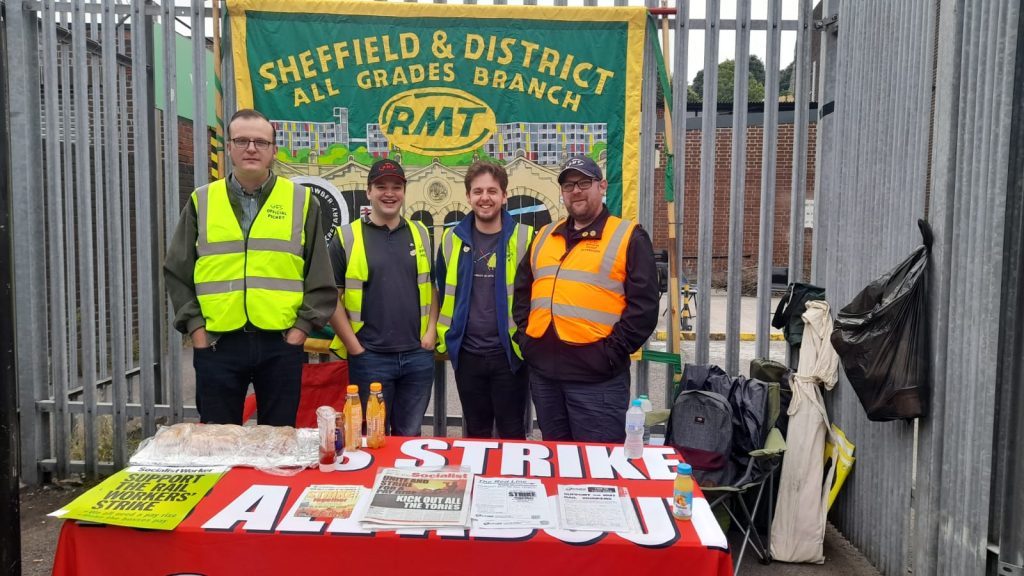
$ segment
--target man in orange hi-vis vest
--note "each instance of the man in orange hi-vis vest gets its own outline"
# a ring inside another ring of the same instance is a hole
[[[598,165],[587,156],[569,158],[558,178],[562,198],[570,217],[540,228],[517,271],[514,290],[513,318],[519,329],[515,336],[530,370],[532,397],[544,440],[561,440],[618,443],[625,440],[625,416],[630,397],[629,355],[643,345],[656,326],[660,307],[656,268],[650,236],[633,222],[612,216],[603,203],[607,183]]]

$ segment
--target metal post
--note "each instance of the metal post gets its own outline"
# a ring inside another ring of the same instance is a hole
[[[695,364],[705,364],[709,363],[710,331],[710,309],[713,245],[713,231],[717,113],[718,52],[720,29],[720,0],[708,0],[705,33],[702,129],[698,246],[698,280],[697,327]]]
[[[793,164],[792,168],[789,261],[789,282],[803,282],[804,247],[804,214],[807,192],[806,188],[807,172],[807,136],[810,82],[809,72],[810,64],[811,4],[810,0],[800,0],[799,20],[795,58],[794,123]]]
[[[43,243],[38,240],[45,232],[44,222],[43,195],[37,192],[43,188],[42,165],[39,159],[43,157],[41,135],[39,56],[38,52],[39,26],[37,18],[23,6],[22,0],[7,1],[4,25],[6,32],[5,63],[9,77],[9,134],[11,141],[20,143],[20,154],[9,156],[10,170],[3,171],[10,183],[12,240],[15,248],[13,253],[15,306],[18,335],[16,345],[19,392],[18,406],[21,414],[21,474],[23,481],[35,485],[40,481],[37,463],[48,444],[49,436],[36,408],[36,401],[41,398],[48,385],[48,357],[37,352],[46,348],[46,329],[49,323],[46,293],[38,288],[45,285],[45,259]]]
[[[676,4],[675,36],[673,86],[673,111],[672,120],[673,180],[675,219],[676,272],[679,280],[676,286],[682,286],[683,271],[684,233],[683,223],[685,200],[686,114],[688,92],[687,88],[688,76],[687,64],[689,35],[689,0],[680,0]],[[673,379],[666,379],[665,407],[671,406],[674,383]],[[679,339],[679,353],[682,367],[682,338]],[[680,292],[674,291],[669,298],[680,298]],[[675,326],[676,330],[682,331],[682,326]]]
[[[775,207],[775,194],[778,124],[778,103],[781,25],[781,0],[771,0],[768,7],[769,29],[767,33],[765,98],[763,126],[758,265],[757,298],[756,358],[768,358],[770,353],[770,331],[773,255]]]
[[[96,477],[97,435],[95,423],[96,409],[96,343],[97,339],[95,307],[96,285],[94,281],[94,226],[89,155],[89,133],[93,125],[89,118],[88,99],[88,55],[86,49],[86,35],[84,0],[75,0],[73,7],[73,52],[75,140],[76,196],[74,202],[77,206],[79,232],[77,236],[78,254],[78,273],[80,277],[80,336],[82,363],[80,367],[84,409],[82,420],[84,436],[84,460],[86,477]]]
[[[172,3],[165,2],[162,9],[165,84],[166,100],[163,118],[165,171],[163,203],[164,245],[163,254],[170,243],[180,210],[178,136],[176,40],[174,9]],[[183,417],[181,358],[181,336],[173,327],[174,311],[166,297],[161,275],[158,283],[160,287],[156,301],[162,304],[157,309],[164,308],[164,335],[166,342],[163,366],[164,384],[169,387],[169,400],[172,422],[180,422]]]
[[[154,317],[152,272],[153,260],[151,251],[152,235],[149,230],[151,219],[152,178],[151,149],[153,145],[150,123],[151,114],[149,82],[149,19],[145,14],[145,0],[132,0],[131,33],[133,105],[135,155],[135,231],[138,289],[136,294],[139,323],[138,335],[140,376],[139,380],[143,430],[144,436],[151,436],[155,431],[155,422],[153,410],[155,386],[154,360],[154,347],[152,321]]]
[[[749,0],[740,0],[737,5],[736,57],[734,63],[734,88],[733,101],[731,187],[729,214],[729,249],[728,266],[726,347],[725,370],[732,375],[739,375],[739,359],[743,255],[743,226],[745,219],[744,207],[746,164],[749,56],[750,46],[750,18],[751,8]]]
[[[120,89],[117,59],[118,45],[116,38],[119,28],[108,24],[102,28],[102,52],[104,123],[105,172],[108,178],[105,188],[108,228],[109,263],[107,280],[110,290],[111,386],[113,442],[113,461],[115,469],[123,467],[127,459],[125,444],[127,425],[127,414],[124,406],[127,399],[126,356],[126,322],[124,261],[124,229],[122,205],[122,169],[128,158],[117,153],[120,139],[118,116],[120,111],[118,106]],[[116,22],[113,3],[105,2],[102,9],[103,22]]]
[[[433,401],[434,408],[433,423],[433,435],[439,437],[447,437],[447,415],[446,392],[446,363],[442,360],[435,360],[434,365],[434,378]]]
[[[207,128],[208,119],[206,93],[207,89],[206,68],[206,54],[204,4],[203,0],[192,0],[192,16],[191,21],[193,56],[192,80],[194,109],[193,124],[194,187],[199,188],[209,183],[209,163],[210,149]]]
[[[638,190],[638,204],[637,223],[653,236],[653,207],[654,167],[656,121],[656,88],[658,81],[655,56],[650,39],[644,44],[641,107],[640,179]],[[641,358],[636,364],[636,389],[635,396],[648,393],[649,383],[649,363]],[[657,7],[659,0],[646,0],[647,7]],[[648,348],[645,342],[643,349]]]
[[[8,152],[11,148],[8,121],[7,77],[9,64],[6,59],[0,57],[0,150],[5,151],[0,154],[0,435],[3,439],[3,446],[0,450],[0,567],[13,574],[21,574],[20,510],[18,461],[19,455],[19,442],[17,422],[18,388],[15,365],[16,359],[14,348],[15,332],[15,305],[13,291],[13,243],[10,178],[12,163]],[[7,54],[6,35],[2,26],[6,25],[6,17],[0,11],[0,54]]]
[[[1024,475],[1024,444],[1018,440],[1024,432],[1024,425],[1020,417],[1024,412],[1024,393],[1018,383],[1024,375],[1024,356],[1020,352],[1024,342],[1024,227],[1024,131],[1024,113],[1019,105],[1024,95],[1024,11],[1020,11],[1018,16],[1016,58],[1012,101],[1019,103],[1012,112],[1007,193],[1007,214],[1004,249],[1007,255],[1004,266],[1003,303],[1007,314],[1002,315],[1000,358],[1000,387],[1007,398],[999,403],[1007,407],[1006,449],[1001,459],[1005,466],[1002,500],[1003,510],[999,543],[998,574],[1024,574],[1024,523],[1021,519],[1024,514],[1024,492],[1019,489],[1019,482]]]

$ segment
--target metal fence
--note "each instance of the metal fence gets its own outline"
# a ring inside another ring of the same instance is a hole
[[[194,34],[192,63],[175,62],[174,20],[185,22],[194,30],[206,30],[214,12],[201,1],[177,8],[172,3],[16,0],[7,2],[8,19],[12,139],[20,145],[12,160],[15,207],[14,227],[20,397],[22,478],[37,483],[45,474],[107,473],[125,465],[132,441],[152,434],[157,424],[197,417],[194,406],[184,404],[181,367],[182,339],[171,327],[172,312],[164,295],[160,265],[180,209],[180,191],[208,182],[209,140],[201,119],[192,131],[193,182],[180,180],[177,100],[192,98],[195,119],[206,118],[206,89],[213,81],[205,67],[206,38]],[[717,68],[721,30],[734,31],[740,71],[744,75],[751,31],[765,30],[768,49],[766,83],[774,95],[778,86],[781,31],[795,31],[802,51],[796,69],[796,124],[794,150],[793,214],[802,217],[806,193],[807,115],[811,65],[808,51],[810,0],[800,0],[801,20],[782,21],[780,0],[771,1],[767,20],[751,20],[751,2],[742,2],[737,19],[721,20],[721,2],[708,1],[705,19],[690,18],[690,2],[680,2],[675,14],[665,13],[674,32],[674,104],[685,111],[688,40],[691,31],[704,32],[706,74],[703,97],[705,144],[701,150],[699,287],[705,295],[711,292],[711,240],[716,150],[714,136],[718,119]],[[639,219],[650,230],[653,221],[657,84],[652,45],[646,49]],[[730,325],[727,341],[727,368],[737,373],[739,275],[743,227],[730,230]],[[764,128],[762,209],[773,214],[778,113],[768,106]],[[746,130],[734,130],[730,210],[742,213]],[[685,112],[671,117],[672,143],[676,149],[675,186],[679,199],[685,196]],[[444,369],[438,367],[433,426],[440,435],[452,420],[445,407]],[[761,221],[762,255],[759,277],[770,286],[773,217]],[[746,126],[746,83],[737,81],[732,116],[735,126]],[[759,349],[767,349],[768,291],[759,298]],[[224,116],[233,111],[230,57],[224,59]],[[699,324],[695,360],[708,361],[709,325]],[[176,75],[191,70],[192,94],[175,92]],[[642,362],[638,370],[637,392],[648,390],[648,366]],[[165,94],[155,95],[153,69],[162,68]],[[162,53],[154,53],[153,35],[158,23],[164,41]],[[674,232],[681,228],[684,201],[675,204]],[[707,298],[698,300],[699,315],[710,315]],[[681,234],[676,234],[678,268],[682,263]],[[796,217],[793,223],[802,239],[803,223]],[[160,95],[165,103],[160,111],[153,106]]]
[[[683,269],[682,221],[686,210],[698,211],[697,293],[711,294],[714,215],[726,209],[715,204],[718,112],[717,73],[723,30],[734,35],[738,77],[745,77],[752,31],[764,31],[766,46],[765,94],[777,95],[782,32],[796,32],[793,142],[780,142],[778,108],[765,106],[760,154],[756,355],[768,355],[776,177],[780,148],[791,150],[789,280],[810,277],[827,288],[832,308],[840,308],[861,287],[900,260],[920,241],[913,221],[927,215],[937,235],[932,268],[933,414],[916,425],[867,423],[846,381],[829,399],[834,418],[858,445],[858,462],[833,515],[835,523],[885,574],[979,574],[1001,552],[1012,568],[1011,549],[998,545],[1021,530],[1015,516],[1000,510],[1017,478],[1005,455],[1016,443],[993,441],[1015,424],[1016,411],[995,409],[1018,398],[1009,375],[1019,375],[1020,338],[1001,310],[1019,311],[1019,236],[1003,236],[1020,222],[1020,168],[1010,180],[1011,128],[1021,132],[1011,105],[1021,99],[1018,60],[1019,0],[824,0],[816,17],[810,0],[796,0],[798,20],[782,20],[783,0],[768,0],[765,20],[752,18],[753,1],[738,1],[735,18],[722,19],[722,1],[678,2],[669,17],[674,115],[664,125],[674,157],[671,223],[676,271]],[[104,474],[126,465],[129,440],[151,435],[158,423],[197,417],[182,395],[181,336],[173,329],[159,269],[179,210],[181,189],[206,184],[210,139],[205,128],[207,77],[203,34],[193,35],[194,62],[174,62],[174,20],[204,31],[212,12],[199,0],[186,7],[144,2],[7,0],[5,4],[10,110],[14,256],[22,479],[36,484],[49,472],[61,478],[73,473]],[[699,203],[686,205],[686,113],[689,37],[697,32],[705,37]],[[644,83],[640,222],[649,227],[654,219],[656,69],[648,46]],[[730,222],[725,369],[737,374],[743,229],[735,216]],[[745,129],[732,130],[728,213],[742,215],[749,156]],[[191,138],[195,173],[190,183],[179,178],[178,99],[192,98],[197,122]],[[808,196],[808,123],[818,120],[814,180],[813,269],[804,271],[804,204]],[[732,126],[747,126],[747,82],[734,82]],[[692,363],[710,360],[710,323],[699,321]],[[434,430],[445,433],[444,369],[435,388]],[[163,61],[164,109],[154,109],[154,61]],[[191,69],[193,94],[175,93],[175,74]],[[233,109],[230,59],[224,60],[225,114]],[[163,54],[153,54],[153,24],[163,22]],[[710,297],[697,298],[697,318],[710,317]],[[638,370],[638,391],[648,388],[647,366]],[[690,17],[697,4],[706,7],[703,19]],[[822,105],[811,108],[812,92]]]
[[[834,308],[844,305],[859,289],[904,258],[921,240],[914,221],[927,216],[935,232],[930,275],[931,358],[933,395],[930,416],[913,423],[870,423],[844,378],[829,402],[833,418],[857,442],[857,463],[832,516],[838,527],[885,574],[980,574],[994,570],[999,552],[1012,559],[999,574],[1020,574],[1020,549],[1000,548],[1000,519],[1020,532],[1019,510],[1006,510],[1002,487],[1013,485],[1015,477],[995,473],[1006,452],[996,433],[997,405],[1006,406],[1017,383],[997,377],[1021,353],[1018,338],[1015,351],[1002,341],[1014,332],[999,322],[1019,288],[1020,277],[1003,276],[1016,256],[1005,261],[1004,237],[1008,200],[1021,196],[1020,182],[1007,184],[1011,111],[1021,103],[1012,86],[1018,49],[1019,1],[977,1],[918,0],[898,3],[826,0],[825,15],[838,14],[837,24],[822,44],[824,110],[834,102],[834,115],[822,118],[814,280],[824,285]],[[1003,423],[1020,418],[1012,408],[1002,411]]]

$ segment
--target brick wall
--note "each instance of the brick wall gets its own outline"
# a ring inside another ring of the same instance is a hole
[[[715,182],[712,255],[713,285],[724,286],[728,264],[731,179],[732,145],[732,128],[716,129]],[[742,219],[743,225],[743,274],[745,284],[755,277],[758,264],[763,130],[760,126],[747,127],[745,190]],[[779,125],[773,231],[773,266],[786,267],[788,263],[793,155],[793,124]],[[683,235],[684,273],[691,279],[695,279],[698,232],[700,183],[701,130],[688,130],[686,136]],[[664,198],[665,176],[663,155],[661,165],[655,173],[654,226],[652,239],[656,250],[669,249],[667,204]],[[807,189],[809,198],[813,198],[816,124],[808,126]],[[804,259],[805,277],[810,269],[812,230],[805,228]],[[657,140],[659,150],[663,148],[663,135],[659,134]]]

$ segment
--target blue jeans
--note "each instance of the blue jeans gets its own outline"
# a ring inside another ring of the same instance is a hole
[[[294,426],[299,403],[303,364],[307,357],[302,345],[294,345],[286,343],[281,332],[240,330],[221,335],[212,347],[193,349],[193,361],[196,377],[196,402],[202,423],[242,424],[243,407],[249,384],[253,385],[256,394],[258,423],[276,426]]]
[[[530,386],[540,428],[544,441],[557,441],[562,440],[582,442],[621,443],[625,440],[625,414],[628,408],[630,391],[630,372],[626,370],[611,379],[595,383],[547,379],[530,370]]]
[[[381,382],[386,406],[385,428],[389,435],[402,436],[420,436],[423,418],[431,396],[433,381],[434,355],[432,351],[419,348],[411,351],[395,353],[378,353],[367,349],[362,354],[349,356],[349,383],[359,385],[360,398],[365,408],[369,392],[369,385],[374,382]]]

